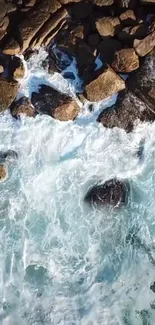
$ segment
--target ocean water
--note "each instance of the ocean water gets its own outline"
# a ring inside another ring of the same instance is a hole
[[[115,96],[107,101],[96,104],[92,113],[88,111],[89,102],[81,109],[81,113],[75,121],[63,122],[57,121],[46,115],[38,115],[35,119],[24,117],[19,121],[14,120],[8,112],[0,116],[0,150],[14,149],[18,153],[18,161],[8,164],[8,179],[0,185],[0,324],[7,325],[155,325],[155,294],[150,290],[150,286],[155,280],[155,124],[140,124],[130,135],[119,129],[107,129],[95,121],[100,111],[116,100]],[[106,180],[113,177],[129,180],[131,189],[127,207],[116,211],[111,208],[105,208],[99,209],[87,206],[82,199],[92,185]],[[38,55],[31,59],[26,66],[27,71],[25,77],[21,82],[21,87],[18,97],[24,94],[29,96],[33,90],[37,90],[40,83],[50,84],[74,96],[76,87],[82,87],[77,77],[75,81],[64,81],[61,75],[55,74],[51,77],[41,66],[41,62],[46,56],[45,51],[40,51]],[[128,240],[130,234],[136,234],[134,243]],[[143,149],[139,158],[138,151],[143,142]],[[76,73],[73,61],[72,68]]]

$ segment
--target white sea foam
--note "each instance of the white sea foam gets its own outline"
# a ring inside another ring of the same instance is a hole
[[[154,301],[154,295],[150,288],[151,282],[155,280],[153,260],[155,256],[155,211],[154,207],[155,189],[155,174],[154,170],[155,152],[154,148],[155,136],[155,124],[149,125],[141,125],[131,134],[126,134],[123,130],[113,129],[106,129],[93,119],[87,108],[75,122],[59,122],[48,116],[38,116],[34,119],[23,117],[20,122],[13,119],[8,112],[0,117],[0,150],[12,149],[18,152],[19,158],[17,162],[10,165],[8,171],[9,175],[8,180],[0,184],[0,324],[5,325],[102,325],[155,325],[155,310],[150,306]],[[111,209],[93,209],[84,204],[83,199],[90,186],[116,176],[124,179],[128,178],[131,185],[130,199],[127,208],[115,212]],[[40,66],[41,54],[28,64],[27,75],[21,84],[21,93],[30,94],[40,83],[53,84],[60,89],[72,91],[72,85],[61,83],[61,76],[55,75],[51,77]],[[134,228],[139,230],[138,235],[142,243],[134,246],[126,242],[126,235]],[[142,160],[137,155],[137,150],[142,139],[146,139]],[[94,115],[106,105],[111,105],[108,101],[95,107]]]

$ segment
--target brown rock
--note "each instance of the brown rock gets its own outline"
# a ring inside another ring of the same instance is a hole
[[[0,73],[1,75],[4,71],[4,68],[1,64],[0,66]]]
[[[66,20],[64,22],[64,20],[67,15],[68,14],[66,9],[63,9],[54,15],[52,15],[39,31],[38,35],[35,36],[35,40],[33,40],[33,44],[31,46],[32,48],[40,46],[46,42],[46,38],[53,32],[54,37],[58,32],[59,30],[59,25],[63,20],[63,25]]]
[[[18,88],[18,83],[14,80],[10,80],[6,78],[0,77],[0,112],[1,112],[9,108],[9,107],[14,100],[17,94]]]
[[[10,13],[16,11],[17,7],[16,5],[10,2],[7,2],[6,5],[7,9],[7,13]]]
[[[21,62],[20,66],[16,67],[13,73],[13,77],[16,79],[20,79],[24,77],[25,73],[25,69],[23,64],[22,61]]]
[[[13,55],[19,54],[20,50],[20,47],[16,40],[13,39],[13,38],[9,38],[11,39],[8,39],[7,43],[5,44],[3,48],[3,52],[4,54]]]
[[[7,176],[7,170],[5,165],[4,164],[0,164],[0,182],[1,182],[5,180],[6,180]]]
[[[100,35],[105,37],[110,36],[114,36],[116,32],[118,26],[120,26],[120,22],[119,18],[115,17],[117,18],[109,17],[103,17],[99,19],[96,22],[96,27]]]
[[[137,54],[142,57],[148,54],[155,46],[155,31],[153,32],[149,35],[143,39],[141,40],[135,39],[134,44],[134,48]]]
[[[138,69],[139,65],[139,59],[137,55],[134,50],[135,49],[130,48],[126,48],[116,52],[115,58],[112,64],[113,69],[117,72],[128,73],[137,69]]]
[[[25,115],[29,117],[35,117],[36,115],[35,109],[30,100],[28,99],[30,98],[23,97],[21,98],[17,101],[12,104],[10,109],[11,111],[11,113],[13,117],[18,118],[22,116],[23,115]]]
[[[32,102],[37,111],[37,112],[50,115],[53,117],[62,121],[74,120],[77,116],[80,110],[79,106],[76,103],[73,99],[66,95],[59,92],[51,87],[45,85],[41,85],[39,91],[39,93],[32,93]]]
[[[62,5],[63,5],[76,2],[80,2],[82,0],[59,0]]]
[[[37,0],[25,0],[24,3],[25,6],[28,7],[33,7],[35,5],[36,1]]]
[[[7,8],[6,4],[4,0],[0,0],[0,21],[4,18],[7,12]]]
[[[1,22],[0,31],[6,31],[7,27],[8,29],[9,23],[9,17],[7,16],[3,18]]]
[[[114,4],[114,0],[93,0],[94,4],[98,5],[99,6],[110,6],[110,5]]]
[[[94,80],[87,85],[86,85],[84,94],[87,100],[94,102],[100,101],[107,98],[116,93],[124,89],[125,88],[125,84],[124,80],[119,77],[114,71],[114,70],[107,66],[103,72],[102,68],[99,72],[98,70],[98,74]]]

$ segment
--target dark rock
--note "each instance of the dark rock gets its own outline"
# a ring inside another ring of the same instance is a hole
[[[148,26],[145,24],[140,24],[133,27],[126,27],[121,30],[117,35],[118,39],[123,42],[127,45],[133,46],[134,39],[142,39],[146,37],[148,33]]]
[[[100,57],[103,63],[106,63],[111,64],[113,62],[115,54],[117,51],[121,50],[122,46],[120,42],[117,40],[111,38],[107,38],[100,42],[98,46],[99,47],[97,47],[100,53]]]
[[[87,3],[79,2],[80,3],[76,3],[72,5],[72,13],[76,19],[84,19],[86,18],[91,14],[93,6],[91,2]]]
[[[128,10],[124,12],[119,16],[119,17],[122,24],[125,26],[135,25],[136,19],[136,17],[133,10]]]
[[[86,195],[84,199],[87,203],[101,206],[102,205],[108,205],[113,206],[118,208],[123,206],[127,204],[129,192],[129,186],[127,182],[116,179],[111,179],[100,185],[96,185],[91,188]]]
[[[130,48],[126,48],[116,52],[114,60],[112,64],[112,68],[117,72],[124,73],[129,73],[139,68],[139,59],[137,55],[134,50],[135,49]]]
[[[118,96],[118,100],[117,103],[110,108],[104,110],[100,115],[97,122],[101,122],[104,126],[108,128],[112,128],[117,127],[123,129],[127,132],[131,132],[136,125],[140,122],[153,122],[155,119],[155,113],[154,111],[150,109],[151,108],[131,92],[129,90],[126,94],[122,93]]]
[[[147,105],[149,106],[153,113],[154,111],[155,113],[155,76],[154,72],[155,66],[155,48],[144,60],[141,66],[134,74],[130,76],[127,83],[128,89],[134,93],[137,97]]]
[[[24,97],[23,97],[18,100],[19,101],[13,102],[13,103],[10,108],[12,116],[16,118],[18,118],[22,116],[23,115],[29,116],[30,117],[34,117],[36,116],[36,112],[34,107],[29,99],[30,98]]]
[[[32,93],[32,102],[37,111],[37,112],[50,115],[54,118],[58,119],[62,121],[74,120],[77,116],[80,110],[79,106],[77,104],[73,99],[66,95],[59,92],[51,87],[45,85],[41,85],[38,93]]]
[[[25,69],[22,61],[19,57],[13,56],[10,61],[9,68],[9,75],[16,79],[19,79],[24,77],[25,73]]]
[[[150,285],[150,289],[154,292],[152,293],[155,293],[155,282],[154,282]]]
[[[100,37],[98,33],[92,33],[94,34],[90,34],[88,37],[88,44],[89,46],[94,48],[95,47],[99,44],[100,40]]]
[[[5,160],[3,161],[8,160],[10,160],[8,161],[13,160],[17,160],[18,158],[18,153],[15,151],[10,149],[6,151],[0,151],[0,160]]]

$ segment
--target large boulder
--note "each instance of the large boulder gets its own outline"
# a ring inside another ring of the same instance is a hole
[[[125,84],[124,80],[117,75],[111,67],[106,66],[104,70],[102,68],[96,71],[96,77],[94,73],[94,79],[89,83],[85,86],[85,90],[84,95],[86,99],[92,102],[95,102],[103,100],[124,89],[125,89]]]
[[[99,19],[96,22],[96,27],[100,35],[104,37],[113,36],[114,36],[117,30],[120,25],[120,21],[119,18],[115,17],[103,17]]]
[[[146,56],[155,46],[155,31],[152,32],[152,33],[147,36],[143,39],[141,40],[135,39],[134,41],[134,45],[133,45],[136,52],[140,57]]]
[[[12,80],[6,78],[0,77],[0,112],[1,112],[9,108],[9,107],[14,100],[17,94],[18,88],[19,87],[17,82],[13,79],[10,79]]]
[[[129,90],[126,94],[122,93],[118,96],[118,100],[116,104],[109,108],[104,110],[99,116],[98,118],[98,122],[102,123],[104,127],[110,128],[114,128],[115,127],[123,129],[127,132],[131,132],[135,126],[141,122],[151,122],[155,121],[155,108],[154,111],[146,104],[131,92]]]
[[[96,205],[100,206],[104,205],[105,206],[109,205],[112,206],[119,208],[127,204],[128,200],[129,190],[129,185],[127,182],[116,179],[111,179],[100,185],[96,185],[91,188],[86,195],[84,199],[87,203]]]
[[[139,60],[138,56],[135,52],[134,49],[130,48],[126,48],[116,52],[114,61],[113,61],[112,65],[113,69],[117,72],[124,73],[128,73],[133,71],[139,68]]]
[[[77,116],[80,111],[80,109],[75,100],[74,100],[67,95],[61,93],[51,87],[45,85],[41,85],[38,93],[36,92],[32,93],[32,103],[36,109],[37,112],[50,115],[54,118],[59,120],[62,121],[74,120]]]

